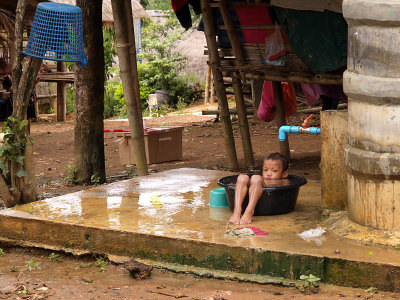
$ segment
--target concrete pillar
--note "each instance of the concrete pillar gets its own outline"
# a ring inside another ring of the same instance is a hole
[[[323,208],[339,210],[343,210],[347,208],[348,202],[347,172],[343,160],[343,149],[347,142],[347,110],[328,110],[326,111],[321,111],[320,116],[321,138],[322,142],[321,149],[321,186],[322,204]]]
[[[349,172],[348,179],[348,209],[350,219],[362,225],[375,227],[386,230],[395,230],[400,231],[400,63],[400,0],[343,0],[343,13],[349,25],[348,38],[348,70],[343,74],[344,89],[349,97],[348,114],[348,143],[344,152],[344,160]]]

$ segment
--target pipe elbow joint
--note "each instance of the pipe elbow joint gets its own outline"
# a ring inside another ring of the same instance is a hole
[[[292,126],[284,125],[286,126],[281,126],[279,129],[279,140],[281,141],[285,141],[286,139],[286,134],[289,133],[299,133],[299,126]]]

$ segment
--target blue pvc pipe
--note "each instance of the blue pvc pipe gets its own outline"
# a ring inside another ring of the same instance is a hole
[[[279,140],[281,141],[285,141],[286,139],[286,134],[289,133],[299,133],[299,130],[300,126],[281,126],[279,130]]]
[[[286,139],[286,134],[289,133],[297,133],[295,134],[301,133],[303,128],[299,126],[281,126],[279,130],[279,140],[281,141],[285,141]],[[305,131],[306,129],[309,133],[310,134],[320,134],[320,128],[316,127],[309,127],[304,129]]]

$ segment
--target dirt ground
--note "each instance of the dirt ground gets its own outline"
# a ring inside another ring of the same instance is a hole
[[[81,185],[69,186],[65,183],[68,176],[67,166],[73,166],[74,154],[74,121],[69,119],[66,123],[48,122],[42,122],[32,123],[31,134],[34,139],[34,155],[38,186],[39,199],[56,196],[87,188]],[[146,127],[179,126],[184,126],[182,139],[183,157],[182,161],[175,161],[149,165],[150,172],[157,172],[168,169],[186,167],[209,169],[227,169],[227,161],[225,157],[225,148],[221,126],[219,122],[214,123],[215,117],[190,114],[183,114],[148,119],[145,120]],[[320,158],[320,137],[313,135],[293,135],[289,136],[292,159],[289,173],[319,180],[320,176],[319,164]],[[252,143],[256,164],[255,169],[260,169],[264,156],[271,152],[279,151],[278,135],[274,123],[263,123],[253,118],[249,118]],[[121,165],[118,150],[118,141],[122,138],[120,133],[110,132],[105,134],[105,150],[107,183],[128,178],[132,166]],[[242,145],[237,119],[232,121],[238,159],[243,171],[245,172]],[[129,129],[128,120],[106,120],[104,124],[105,129],[113,130],[118,129]],[[288,118],[288,125],[300,125],[308,115],[300,113]],[[199,105],[188,108],[184,113],[198,113],[205,109],[216,109],[216,106],[207,106]],[[309,126],[319,126],[319,116],[317,115],[309,121]]]
[[[149,278],[140,280],[134,279],[122,265],[112,264],[99,257],[77,257],[42,250],[13,248],[3,248],[0,257],[0,299],[27,299],[31,300],[42,299],[172,299],[204,299],[208,300],[239,299],[259,300],[316,299],[324,300],[341,299],[393,299],[400,298],[399,294],[378,291],[373,289],[365,290],[325,285],[321,285],[315,292],[307,295],[300,291],[301,282],[296,286],[289,287],[224,280],[197,277],[189,274],[175,273],[159,269],[153,269]]]

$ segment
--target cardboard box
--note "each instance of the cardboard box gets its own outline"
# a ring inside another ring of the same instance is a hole
[[[170,127],[168,128],[149,128],[144,133],[145,148],[147,160],[147,164],[152,164],[176,160],[182,160],[182,133],[183,127]],[[119,152],[121,164],[124,165],[135,164],[136,160],[133,148],[133,143],[130,134],[126,132],[119,143]]]

